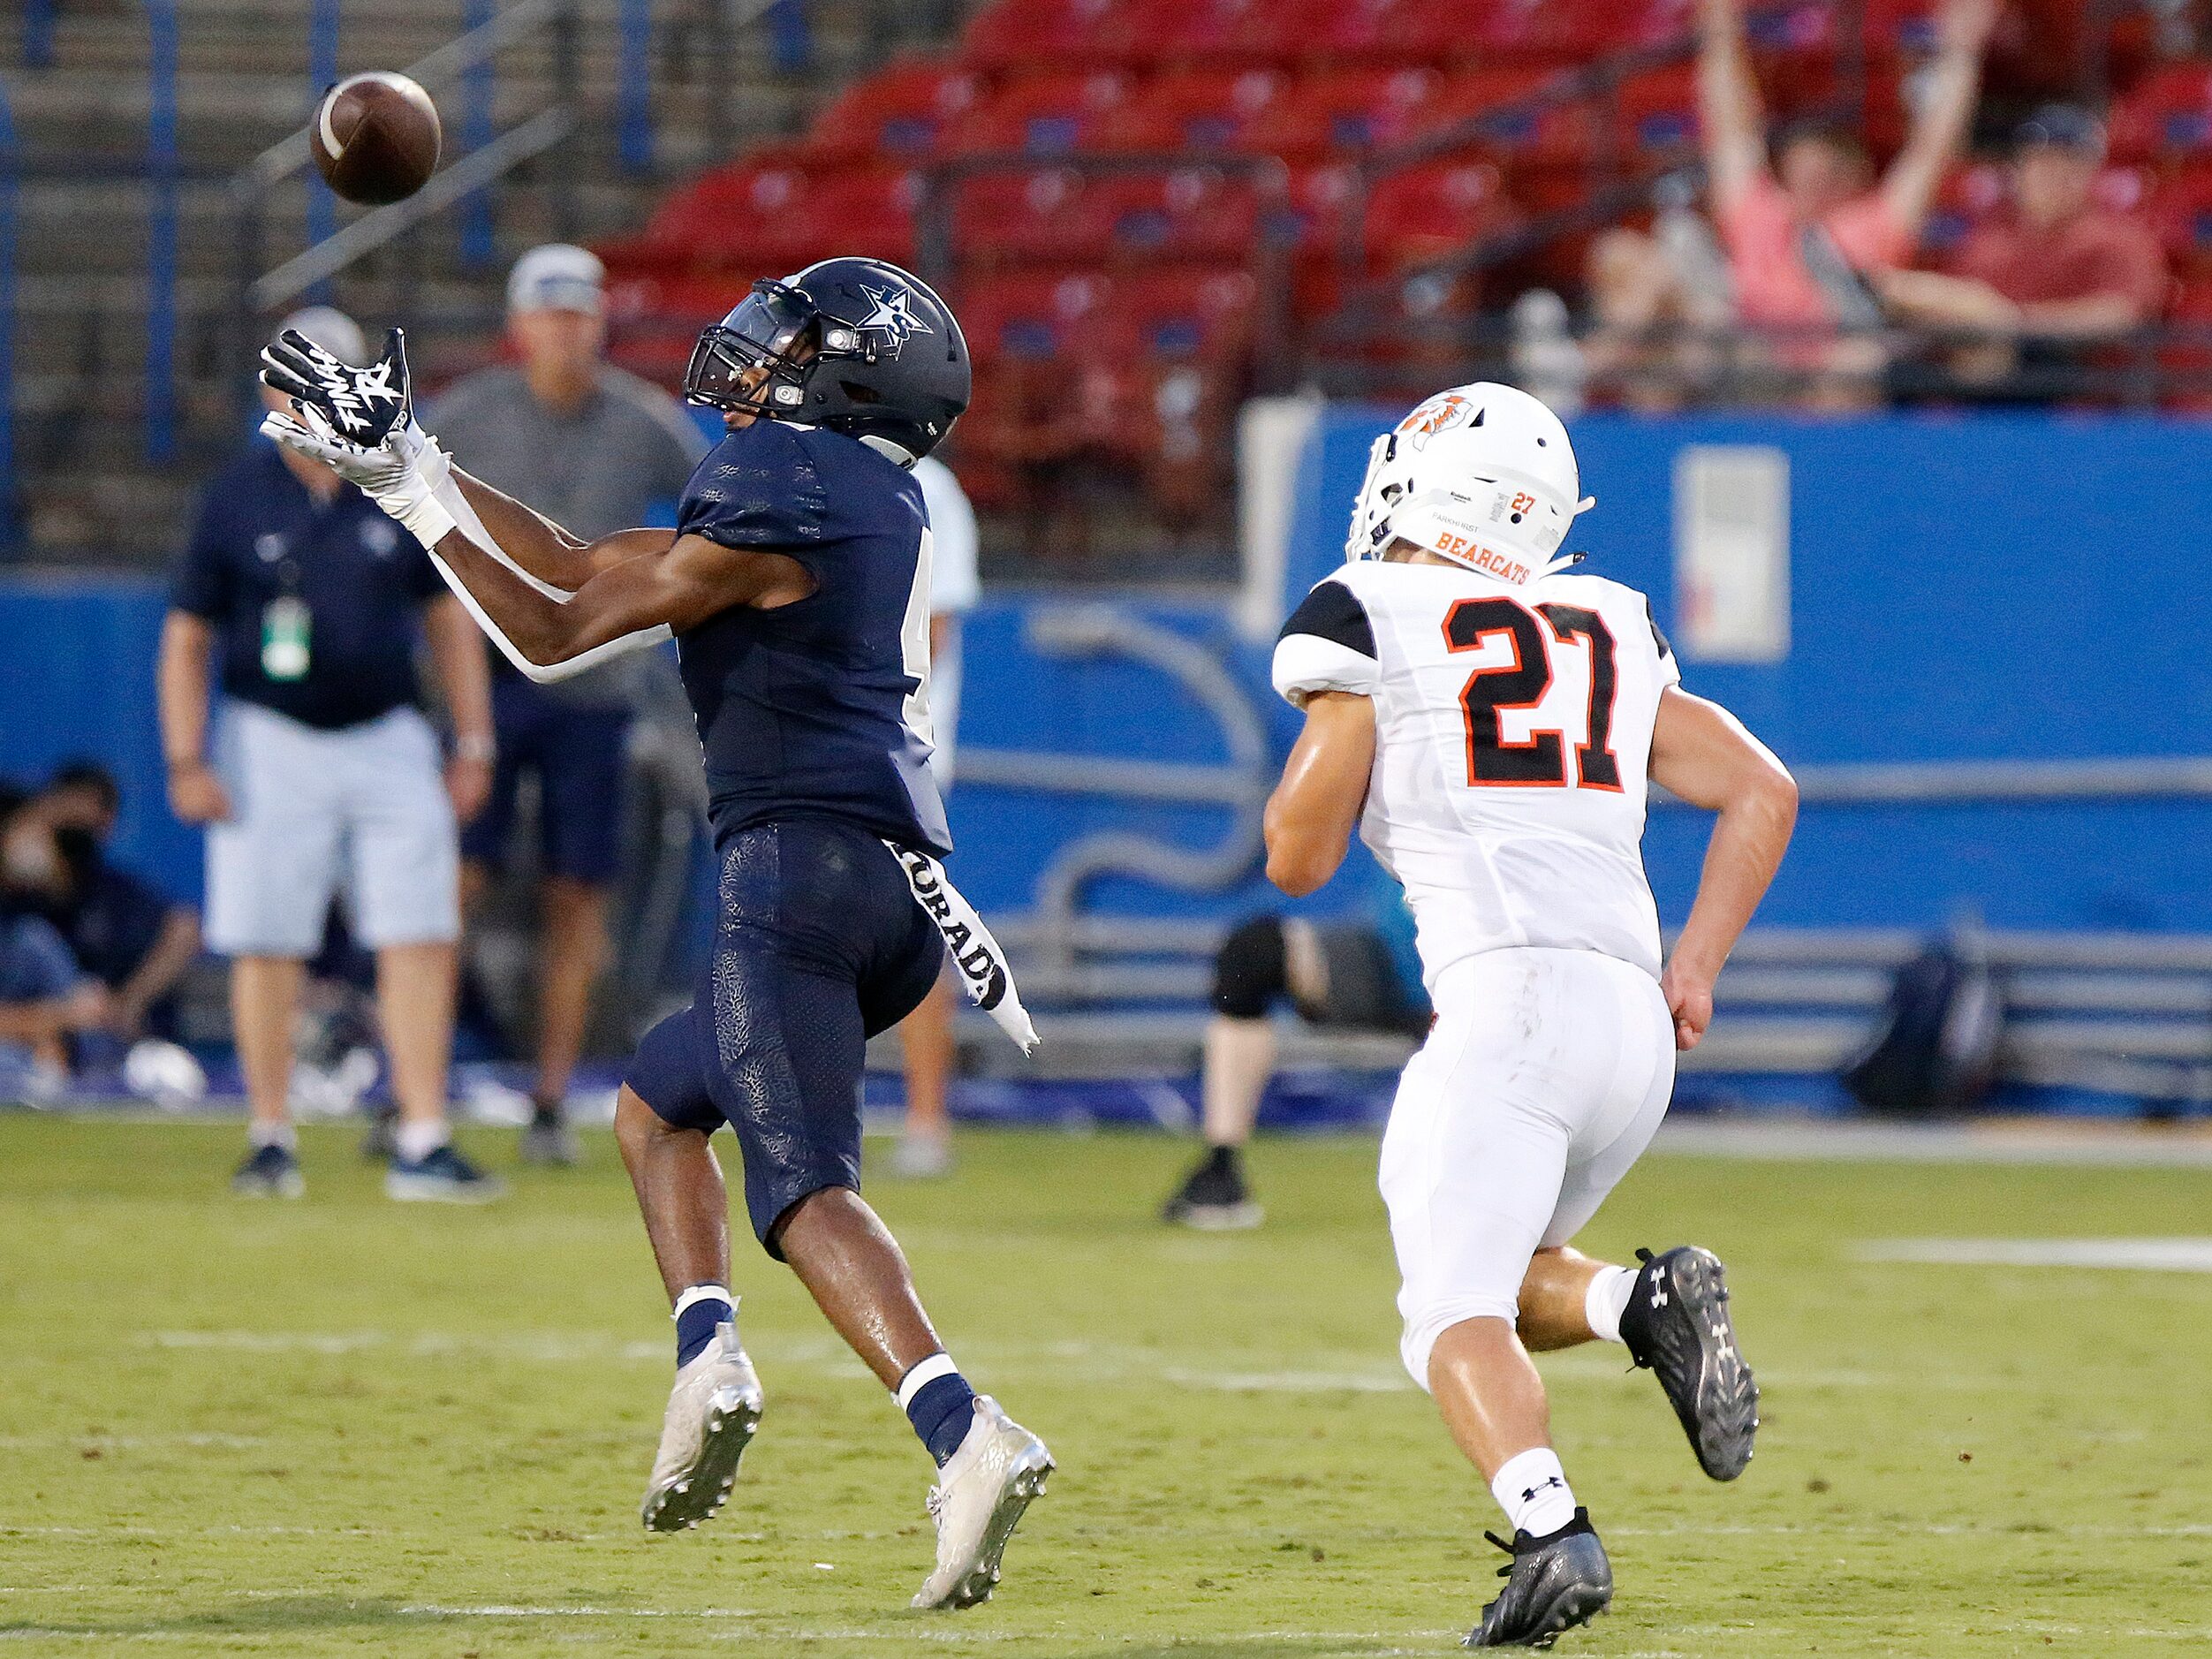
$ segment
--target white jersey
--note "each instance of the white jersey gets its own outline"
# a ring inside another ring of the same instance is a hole
[[[1275,687],[1295,705],[1318,691],[1353,692],[1375,700],[1377,753],[1361,822],[1361,837],[1406,890],[1428,986],[1455,962],[1483,951],[1526,946],[1589,950],[1659,973],[1658,920],[1640,855],[1651,745],[1660,696],[1680,675],[1642,594],[1602,577],[1555,573],[1518,584],[1457,565],[1359,560],[1318,583],[1284,626],[1272,663]]]

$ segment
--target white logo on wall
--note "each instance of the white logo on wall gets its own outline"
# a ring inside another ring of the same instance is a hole
[[[1788,455],[1777,447],[1760,445],[1702,445],[1685,447],[1675,458],[1674,490],[1677,642],[1689,661],[1776,663],[1787,658],[1791,643],[1790,477]]]

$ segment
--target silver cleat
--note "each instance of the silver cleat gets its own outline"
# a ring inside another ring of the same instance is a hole
[[[665,1416],[662,1438],[641,1509],[643,1526],[655,1532],[681,1532],[712,1518],[730,1494],[741,1456],[757,1430],[764,1399],[754,1368],[740,1345],[734,1323],[723,1322],[708,1346],[678,1371]]]
[[[973,1426],[928,1495],[928,1506],[938,1533],[936,1566],[910,1604],[914,1608],[966,1608],[989,1600],[998,1582],[1003,1549],[1030,1502],[1042,1494],[1055,1463],[1042,1440],[1011,1420],[989,1396],[977,1397]]]

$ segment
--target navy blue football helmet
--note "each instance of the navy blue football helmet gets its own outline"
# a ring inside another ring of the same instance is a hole
[[[815,425],[894,448],[910,461],[935,450],[971,401],[972,369],[964,336],[950,308],[926,283],[894,265],[868,258],[840,257],[818,262],[782,281],[762,280],[723,322],[701,332],[685,375],[684,395],[692,403],[761,418]]]

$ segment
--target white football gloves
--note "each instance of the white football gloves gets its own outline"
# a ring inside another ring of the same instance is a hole
[[[414,420],[402,330],[392,328],[379,362],[365,368],[347,364],[292,330],[262,350],[260,379],[291,401],[291,412],[271,411],[261,424],[262,434],[355,484],[428,550],[433,565],[482,631],[520,672],[540,684],[567,678],[610,658],[673,637],[665,625],[625,635],[557,664],[533,663],[511,641],[436,551],[439,542],[456,529],[524,582],[559,603],[574,596],[526,571],[497,543],[453,480],[451,458]]]
[[[464,521],[449,458],[413,419],[403,330],[393,328],[380,361],[367,369],[346,364],[293,330],[286,330],[261,352],[261,380],[292,401],[292,413],[272,412],[261,422],[262,434],[352,481],[428,549]]]

